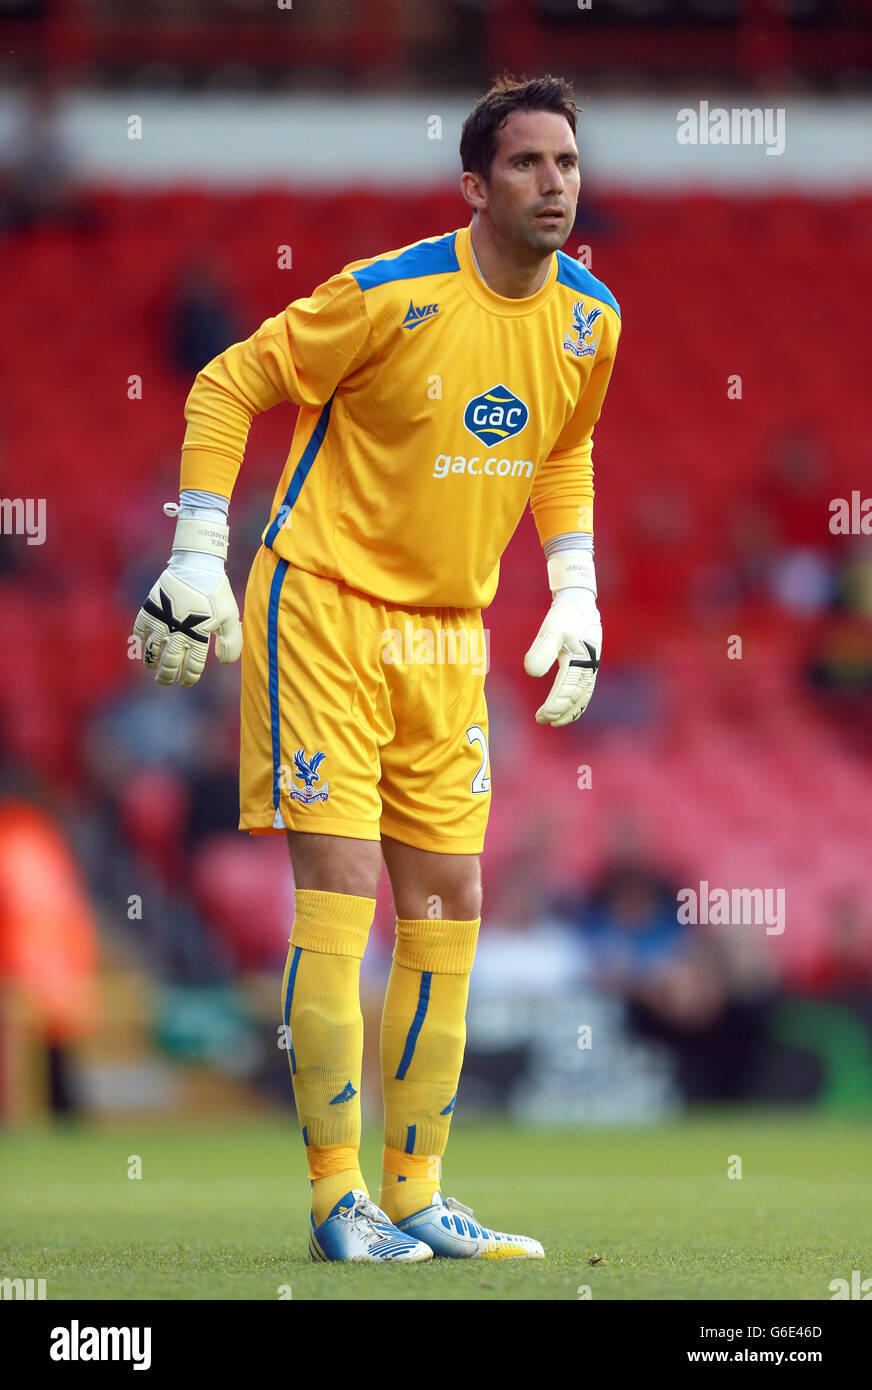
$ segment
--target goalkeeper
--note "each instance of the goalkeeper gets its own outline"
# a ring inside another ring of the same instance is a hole
[[[463,658],[483,648],[482,610],[494,599],[503,553],[529,501],[543,547],[551,604],[524,660],[530,676],[555,675],[536,720],[560,727],[579,717],[593,693],[602,648],[592,542],[592,432],[603,405],[620,333],[619,308],[606,286],[561,250],[574,224],[580,181],[571,88],[559,77],[517,82],[503,75],[472,109],[461,135],[462,189],[472,220],[461,229],[348,266],[202,369],[186,402],[180,497],[172,556],[137,617],[135,630],[158,684],[197,682],[214,632],[219,661],[242,659],[240,828],[289,837],[296,905],[281,998],[293,1087],[311,1185],[310,1255],[317,1260],[541,1257],[538,1240],[484,1228],[460,1202],[442,1195],[441,1169],[462,1064],[467,996],[482,908],[479,863],[491,799],[483,663]],[[396,943],[380,1031],[386,1133],[378,1206],[371,1198],[359,1166],[362,1035],[359,976],[384,857],[397,911]],[[287,400],[300,407],[289,455],[248,581],[242,628],[227,576],[228,506],[254,415]]]

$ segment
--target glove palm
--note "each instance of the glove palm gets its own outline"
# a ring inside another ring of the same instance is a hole
[[[172,557],[138,613],[133,633],[141,642],[144,665],[154,670],[157,683],[190,686],[198,682],[207,658],[211,637],[215,633],[217,659],[225,663],[237,661],[242,651],[242,632],[236,600],[224,571],[228,532],[227,525],[197,513],[178,521]],[[180,508],[169,502],[164,508],[165,514],[178,516]]]
[[[551,689],[545,701],[536,713],[536,722],[561,727],[577,719],[586,708],[592,696],[600,663],[602,647],[602,626],[594,594],[587,590],[575,590],[577,597],[562,596],[558,589],[550,609],[525,657],[525,669],[530,676],[542,677],[557,660],[558,670]]]

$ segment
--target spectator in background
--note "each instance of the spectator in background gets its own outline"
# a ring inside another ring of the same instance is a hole
[[[761,510],[773,520],[780,549],[787,550],[809,548],[826,549],[833,543],[829,530],[831,488],[823,450],[815,431],[811,426],[791,422],[784,425],[772,444],[769,459],[763,461],[761,483],[754,496]]]
[[[830,486],[823,452],[812,428],[789,424],[776,436],[769,455],[761,464],[762,481],[752,494],[740,499],[731,527],[733,557],[740,596],[753,601],[772,602],[800,617],[815,616],[831,601],[835,580],[834,538],[829,530]]]
[[[618,859],[605,868],[593,885],[584,906],[579,925],[590,955],[591,968],[597,981],[608,989],[640,985],[658,976],[685,952],[687,928],[679,924],[676,910],[677,887],[643,862],[629,858]]]
[[[19,575],[24,571],[27,558],[26,552],[33,547],[11,543],[4,533],[0,543],[0,583],[4,579]],[[16,490],[10,483],[6,466],[5,431],[5,421],[0,417],[0,497],[13,497]]]
[[[766,991],[757,990],[755,978],[740,984],[730,965],[725,943],[703,929],[678,923],[676,884],[633,848],[617,855],[603,870],[583,902],[572,914],[588,955],[593,984],[627,1001],[629,1027],[643,1038],[664,1043],[675,1054],[679,1083],[687,1100],[736,1099],[748,1094],[765,1020]]]
[[[852,753],[872,757],[872,614],[872,545],[866,537],[857,537],[839,575],[837,594],[830,609],[811,630],[803,672],[807,687],[814,696],[819,712],[827,718],[837,733],[846,740]]]
[[[31,1107],[17,1089],[23,1075],[45,1076],[47,1091],[44,1100],[53,1113],[70,1114],[77,1108],[71,1078],[70,1047],[92,1029],[96,1015],[97,934],[95,922],[83,876],[55,818],[35,802],[28,780],[5,769],[0,782],[0,1054],[4,1061],[0,1102],[0,1111],[15,1119]],[[44,1065],[27,1066],[25,1058],[34,1047],[45,1052]]]
[[[44,82],[29,93],[22,119],[9,148],[0,155],[0,232],[27,232],[42,225],[59,225],[82,231],[92,229],[95,215],[78,188],[72,156],[61,129],[57,92],[51,84]]]
[[[549,999],[570,991],[587,972],[584,944],[566,922],[543,906],[542,889],[543,856],[554,829],[544,820],[533,820],[526,841],[491,879],[470,988],[470,999],[497,998]]]
[[[820,938],[813,962],[806,976],[807,987],[814,993],[849,1001],[853,999],[872,1005],[872,920],[868,900],[860,888],[843,890],[833,899],[827,932]]]
[[[170,337],[169,360],[188,381],[239,337],[234,317],[216,272],[208,266],[193,261],[180,271],[173,293],[170,314]]]

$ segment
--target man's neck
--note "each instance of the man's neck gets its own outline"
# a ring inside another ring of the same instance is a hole
[[[490,289],[503,297],[520,299],[530,297],[543,287],[550,271],[552,253],[548,253],[544,258],[535,258],[528,264],[514,264],[509,261],[486,232],[479,221],[474,219],[471,228],[471,245],[474,264],[481,278]]]

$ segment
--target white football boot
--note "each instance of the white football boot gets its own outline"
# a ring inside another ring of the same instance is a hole
[[[433,1253],[429,1246],[419,1240],[400,1231],[362,1190],[355,1189],[350,1191],[337,1202],[326,1219],[316,1227],[313,1214],[310,1218],[309,1257],[317,1261],[341,1261],[374,1263],[389,1262],[415,1263],[430,1260]]]
[[[399,1230],[425,1243],[437,1257],[491,1259],[544,1257],[543,1246],[536,1240],[529,1237],[504,1233],[485,1228],[472,1219],[472,1210],[453,1198],[443,1199],[440,1193],[436,1191],[432,1205],[396,1223]]]

